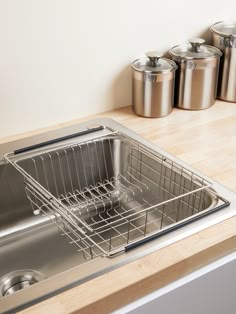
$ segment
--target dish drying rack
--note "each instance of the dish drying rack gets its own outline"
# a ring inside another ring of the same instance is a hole
[[[5,155],[5,160],[12,164],[24,177],[26,195],[34,213],[48,216],[57,226],[60,232],[68,238],[70,243],[74,243],[86,260],[102,255],[110,257],[128,250],[221,208],[226,207],[230,203],[221,197],[211,188],[212,184],[194,173],[163,155],[146,147],[123,133],[104,127],[99,127],[91,130],[19,150]],[[76,138],[76,143],[62,143],[58,146],[51,145],[70,138]],[[94,132],[95,137],[88,140],[81,140],[81,135]],[[109,130],[108,134],[96,135],[96,131]]]

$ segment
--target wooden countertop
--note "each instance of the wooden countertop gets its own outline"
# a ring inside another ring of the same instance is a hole
[[[236,249],[236,216],[186,238],[108,273],[33,306],[20,313],[107,313],[128,303],[183,276],[192,271]],[[159,119],[150,119],[139,117],[132,113],[131,107],[124,108],[54,126],[53,127],[11,137],[0,139],[0,144],[13,140],[70,125],[97,117],[107,117],[113,119],[134,131],[148,140],[156,144],[178,158],[189,164],[198,170],[236,192],[236,104],[217,101],[212,108],[202,111],[187,111],[176,109],[169,116]]]

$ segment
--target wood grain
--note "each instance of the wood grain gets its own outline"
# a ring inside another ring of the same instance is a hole
[[[21,312],[27,314],[55,313],[59,314],[72,313],[88,313],[105,314],[119,308],[124,305],[173,281],[178,279],[217,258],[231,252],[236,249],[236,217],[195,234],[194,235],[155,252],[138,260],[72,289],[33,306]]]
[[[175,108],[169,116],[162,118],[146,118],[140,117],[134,114],[130,106],[120,109],[80,119],[78,119],[46,128],[18,135],[0,139],[0,144],[29,136],[34,135],[79,123],[80,122],[100,117],[105,117],[113,119],[134,131],[148,140],[156,144],[178,158],[191,165],[198,170],[229,188],[236,191],[236,104],[219,101],[217,101],[215,105],[209,109],[200,111],[188,111]]]
[[[129,264],[56,296],[27,309],[21,313],[95,313],[107,313],[173,281],[217,258],[236,249],[236,218],[232,218],[198,233]],[[0,139],[0,144],[20,138],[71,125],[97,117],[106,117],[114,119],[167,151],[217,181],[236,192],[236,104],[217,101],[212,108],[202,111],[187,111],[176,109],[167,117],[159,119],[149,119],[136,116],[132,111],[131,107],[126,107],[121,109],[68,122],[45,129],[38,130],[8,138]]]

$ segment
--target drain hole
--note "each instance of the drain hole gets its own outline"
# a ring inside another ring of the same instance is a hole
[[[42,274],[33,270],[18,270],[7,274],[0,279],[0,297],[2,297],[10,295],[16,292],[29,287],[45,278]]]

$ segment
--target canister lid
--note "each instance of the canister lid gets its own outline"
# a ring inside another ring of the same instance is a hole
[[[162,59],[162,54],[156,51],[150,51],[145,53],[147,57],[145,57],[135,60],[132,64],[132,68],[137,71],[149,73],[162,73],[171,72],[177,69],[177,66],[175,62],[169,59],[163,58]]]
[[[215,47],[207,45],[204,45],[205,41],[204,39],[198,38],[193,38],[189,40],[189,44],[184,44],[176,46],[173,47],[169,52],[172,57],[176,57],[186,59],[199,59],[216,58],[221,56],[222,54],[220,50]]]
[[[221,21],[216,23],[211,26],[211,31],[221,36],[226,37],[236,37],[236,21]]]

